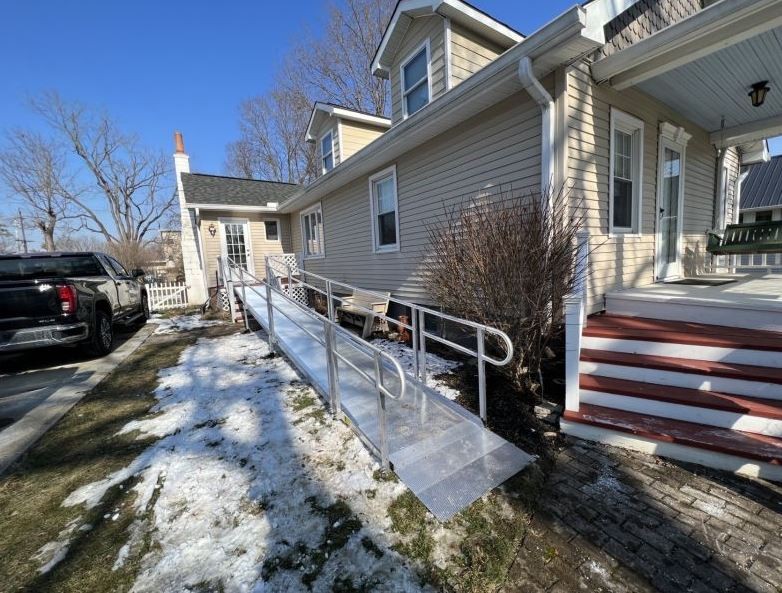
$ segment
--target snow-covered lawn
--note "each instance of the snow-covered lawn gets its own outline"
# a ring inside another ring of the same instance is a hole
[[[203,320],[199,314],[180,315],[169,317],[164,317],[158,314],[154,314],[149,321],[157,325],[155,332],[157,334],[170,334],[213,326],[221,324],[225,322],[218,320]]]
[[[161,371],[156,397],[160,400],[151,415],[128,423],[121,432],[138,431],[139,435],[161,437],[128,467],[73,492],[63,504],[95,506],[111,487],[133,482],[135,520],[114,565],[121,566],[128,557],[147,549],[132,591],[223,591],[227,592],[368,590],[421,591],[420,576],[407,559],[390,548],[396,541],[387,509],[407,489],[397,481],[382,480],[378,464],[346,425],[331,418],[312,389],[302,382],[283,358],[270,356],[262,334],[239,334],[214,339],[202,339],[184,351],[178,366]],[[75,524],[41,558],[48,567],[61,556],[70,533],[78,529]],[[182,320],[171,323],[182,328]]]

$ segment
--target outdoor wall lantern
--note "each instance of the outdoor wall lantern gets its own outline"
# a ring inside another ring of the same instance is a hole
[[[752,89],[749,94],[749,96],[751,99],[753,107],[758,107],[764,104],[766,96],[770,89],[768,85],[768,81],[760,81],[752,85]]]
[[[215,227],[214,223],[210,223],[209,228],[208,226],[208,231],[211,237],[214,237],[216,233],[216,225]]]

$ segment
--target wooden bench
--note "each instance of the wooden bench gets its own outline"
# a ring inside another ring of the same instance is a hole
[[[390,293],[385,293],[385,299],[381,300],[378,296],[355,290],[352,295],[343,297],[341,303],[336,309],[339,322],[345,321],[362,327],[362,338],[369,338],[375,329],[375,323],[376,315],[386,315],[389,305]],[[386,321],[382,318],[378,325],[380,330],[387,327]]]
[[[706,251],[714,255],[777,253],[782,252],[782,221],[770,221],[727,225],[724,234],[720,235],[716,232],[710,230]]]

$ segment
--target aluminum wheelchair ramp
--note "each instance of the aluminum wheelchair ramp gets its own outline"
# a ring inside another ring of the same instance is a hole
[[[489,491],[520,471],[535,458],[485,428],[480,419],[405,372],[403,398],[386,398],[385,421],[387,458],[396,474],[440,521],[447,520]],[[288,356],[321,394],[329,398],[329,365],[326,348],[314,336],[324,335],[324,318],[306,310],[279,291],[267,291],[265,286],[244,284],[244,308],[269,333],[269,309],[266,295],[270,294],[273,304],[273,331],[276,346]],[[373,346],[343,330],[336,333],[334,345],[344,363],[338,365],[338,389],[341,411],[349,418],[360,437],[377,453],[382,455],[383,429],[378,407],[378,391],[356,368],[370,376],[374,371],[376,357],[372,353]],[[381,372],[391,392],[400,387],[400,379],[393,374],[392,364],[384,359]],[[242,286],[235,286],[236,297],[242,299]]]

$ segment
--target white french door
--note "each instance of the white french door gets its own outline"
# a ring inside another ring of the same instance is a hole
[[[662,135],[659,140],[657,206],[656,268],[655,273],[657,281],[663,281],[681,276],[682,221],[683,217],[684,185],[684,163],[685,145],[674,141]]]
[[[248,219],[226,218],[219,219],[221,234],[221,248],[223,256],[227,257],[235,263],[251,273],[255,273],[251,249],[251,239]]]

